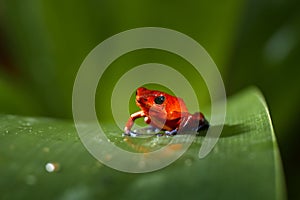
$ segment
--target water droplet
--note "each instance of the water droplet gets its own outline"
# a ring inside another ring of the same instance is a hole
[[[27,175],[25,179],[26,184],[30,185],[34,185],[35,184],[37,180],[35,176],[31,175]]]
[[[186,159],[184,162],[185,165],[189,167],[190,166],[192,165],[192,160],[190,159]]]
[[[48,153],[50,152],[50,148],[49,147],[45,147],[41,150],[43,150],[43,152]]]
[[[157,142],[153,141],[150,146],[151,147],[155,147],[157,144]]]
[[[112,155],[108,154],[105,156],[105,158],[108,162],[109,161],[112,159]]]
[[[7,119],[11,120],[16,118],[15,117],[14,115],[13,115],[7,115]]]
[[[46,171],[50,173],[59,171],[60,167],[59,163],[47,163],[45,166]]]
[[[30,124],[32,123],[28,122],[19,121],[19,123],[23,126],[28,127],[32,125]]]
[[[141,160],[143,161],[139,161],[138,166],[140,168],[144,168],[146,165],[145,161]]]

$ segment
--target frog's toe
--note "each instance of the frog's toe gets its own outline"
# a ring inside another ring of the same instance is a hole
[[[132,131],[127,132],[126,134],[126,132],[122,134],[123,138],[124,136],[137,137],[138,135],[138,134]]]
[[[165,134],[160,132],[155,134],[158,138],[159,137],[166,135]]]
[[[171,131],[165,131],[165,134],[168,136],[172,136],[177,134],[177,129],[175,129]]]

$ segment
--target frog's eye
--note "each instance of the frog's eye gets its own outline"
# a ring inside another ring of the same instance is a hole
[[[165,101],[165,97],[163,96],[159,96],[155,98],[154,101],[156,104],[161,104]]]

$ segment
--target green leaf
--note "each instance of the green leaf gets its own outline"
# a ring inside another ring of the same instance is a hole
[[[151,199],[285,199],[285,186],[279,153],[269,113],[265,102],[259,91],[255,89],[249,89],[229,99],[226,122],[222,134],[212,152],[206,158],[198,159],[198,152],[204,137],[198,136],[189,149],[183,156],[166,168],[154,172],[142,174],[132,174],[120,172],[105,166],[91,156],[80,141],[72,122],[41,118],[32,118],[7,115],[0,117],[0,199]],[[131,145],[124,141],[120,131],[113,131],[109,137],[111,142],[125,149],[135,151],[134,146],[148,148],[154,139],[162,145],[169,139],[164,137],[157,138],[134,138]],[[57,170],[51,173],[44,168],[48,162],[57,165]],[[113,125],[106,125],[114,130]]]

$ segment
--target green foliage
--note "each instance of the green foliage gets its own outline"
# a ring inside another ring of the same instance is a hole
[[[249,89],[229,99],[225,127],[218,142],[211,153],[203,159],[198,159],[198,153],[204,138],[203,136],[198,136],[187,152],[179,159],[169,166],[159,171],[143,174],[131,174],[120,172],[105,166],[94,159],[83,146],[78,137],[72,122],[42,118],[33,118],[4,115],[0,116],[0,192],[2,199],[121,199],[206,199],[285,199],[285,188],[278,149],[269,114],[264,99],[256,89]],[[120,131],[111,131],[117,129],[111,125],[107,125],[112,133],[108,136],[115,145],[125,149],[131,149],[133,145],[124,141]],[[162,137],[158,138],[154,137],[150,139],[136,138],[132,140],[134,145],[148,148],[154,141],[163,147],[169,138]],[[59,170],[51,173],[45,171],[45,166],[48,162],[59,164]]]
[[[154,26],[168,28],[183,32],[201,43],[212,55],[222,71],[228,56],[228,47],[233,39],[233,35],[239,15],[239,9],[244,1],[233,0],[215,3],[212,8],[211,3],[194,1],[189,2],[148,0],[141,1],[135,0],[129,3],[125,1],[113,2],[93,0],[87,1],[41,1],[31,0],[25,2],[5,0],[0,3],[3,17],[0,18],[1,28],[10,57],[11,63],[22,76],[16,77],[30,89],[30,94],[36,100],[37,106],[43,108],[42,113],[31,109],[23,113],[29,115],[38,115],[71,118],[71,99],[72,89],[76,74],[82,61],[93,48],[106,38],[125,30],[145,26]],[[140,60],[138,56],[126,60],[127,66]],[[113,70],[114,78],[127,67],[121,67]],[[5,110],[1,107],[7,107],[11,102],[2,102],[0,97],[0,111]],[[167,64],[177,63],[174,58],[168,59]],[[13,99],[11,104],[19,104],[20,99]],[[108,82],[105,86],[110,88],[113,83]],[[151,62],[150,57],[142,62]],[[164,56],[157,62],[163,62]],[[187,69],[185,73],[194,73]],[[180,69],[186,69],[184,65]],[[4,93],[0,89],[0,94]]]

